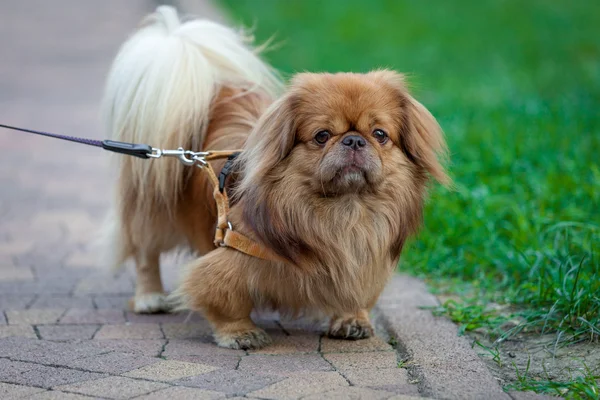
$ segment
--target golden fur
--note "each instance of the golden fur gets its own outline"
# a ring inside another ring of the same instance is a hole
[[[123,160],[120,169],[120,186],[112,216],[116,218],[108,235],[118,239],[117,262],[134,257],[139,279],[133,306],[139,313],[165,310],[158,260],[161,253],[185,244],[202,256],[186,267],[184,278],[176,296],[190,309],[202,312],[214,327],[217,344],[233,348],[257,348],[269,343],[268,336],[249,319],[252,309],[272,308],[293,315],[316,311],[331,317],[329,335],[349,339],[367,338],[373,333],[368,314],[395,268],[407,237],[416,232],[421,222],[426,186],[430,176],[442,183],[450,182],[438,158],[446,153],[444,139],[433,116],[407,92],[402,75],[386,70],[362,74],[297,74],[283,95],[277,97],[277,84],[270,71],[253,52],[239,45],[227,29],[219,27],[210,38],[213,50],[227,36],[230,52],[215,58],[205,45],[192,47],[172,61],[190,70],[159,69],[163,74],[148,75],[153,69],[135,59],[144,52],[135,47],[137,35],[144,35],[143,29],[133,36],[117,58],[108,86],[107,107],[117,114],[126,103],[126,115],[118,121],[109,115],[109,126],[116,139],[169,146],[211,150],[245,148],[235,165],[236,177],[228,187],[233,196],[230,218],[234,228],[277,253],[284,261],[264,261],[228,248],[214,248],[212,243],[217,213],[204,172],[196,168],[185,170],[175,166],[176,160],[145,161],[134,159]],[[152,27],[169,40],[190,40],[193,21],[180,25],[172,20],[173,9],[161,7],[154,17]],[[224,65],[242,66],[242,59],[245,67],[229,69],[229,79],[220,79],[215,72]],[[327,130],[330,139],[320,144],[314,135]],[[204,68],[203,77],[190,71],[196,62]],[[205,99],[188,105],[177,97]],[[379,129],[388,135],[379,143],[375,136]],[[122,102],[122,93],[128,93],[136,101]],[[210,94],[194,92],[200,88],[212,90]],[[138,78],[131,83],[124,72]]]

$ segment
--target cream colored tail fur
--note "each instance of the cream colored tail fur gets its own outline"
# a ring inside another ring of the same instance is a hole
[[[182,22],[173,7],[161,6],[143,21],[139,30],[124,43],[114,61],[108,78],[103,107],[105,122],[112,139],[127,142],[145,144],[164,149],[182,148],[198,151],[202,149],[213,101],[223,86],[248,90],[258,89],[274,95],[279,89],[279,81],[271,69],[258,58],[256,50],[248,46],[249,38],[240,33],[208,20],[193,20]],[[132,253],[127,247],[118,211],[125,192],[134,191],[138,204],[137,214],[144,215],[146,203],[171,210],[175,205],[187,168],[175,160],[142,160],[119,155],[121,187],[110,215],[111,221],[106,225],[108,242],[113,242],[111,264],[121,264]],[[124,188],[123,182],[124,176],[128,177]]]

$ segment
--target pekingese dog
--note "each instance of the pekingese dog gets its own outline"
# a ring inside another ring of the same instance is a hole
[[[217,218],[212,185],[203,169],[184,166],[175,159],[145,160],[120,155],[118,188],[108,224],[114,265],[133,257],[136,265],[137,285],[132,307],[138,313],[166,312],[170,304],[161,282],[159,263],[160,254],[184,245],[200,256],[187,267],[176,295],[188,309],[202,312],[214,328],[217,345],[238,349],[260,348],[270,342],[268,335],[249,318],[253,309],[275,309],[287,314],[318,312],[330,317],[329,336],[357,340],[374,334],[368,315],[394,270],[407,237],[416,232],[421,222],[426,186],[431,177],[444,184],[450,181],[440,160],[447,150],[440,128],[429,111],[409,94],[402,75],[385,69],[367,73],[298,73],[284,90],[275,72],[258,57],[245,35],[204,19],[182,22],[173,8],[162,6],[146,19],[119,51],[108,78],[105,101],[106,121],[112,139],[147,144],[164,149],[215,150],[244,149],[235,161],[226,189],[231,195],[230,227],[276,256],[266,260],[229,247],[216,247],[213,241]],[[217,175],[226,161],[213,163]]]

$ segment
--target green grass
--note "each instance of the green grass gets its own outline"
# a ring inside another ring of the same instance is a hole
[[[576,376],[567,381],[559,381],[553,380],[548,377],[545,379],[532,379],[529,375],[529,361],[524,371],[521,371],[515,366],[517,378],[517,382],[506,389],[522,391],[533,391],[537,393],[542,393],[559,396],[570,399],[598,399],[600,396],[600,365],[593,369],[584,364],[584,376]]]
[[[287,75],[297,71],[365,71],[386,66],[408,74],[417,97],[433,112],[446,132],[452,156],[451,172],[457,187],[454,192],[435,187],[427,206],[424,229],[403,253],[400,269],[425,278],[436,290],[461,294],[465,303],[446,304],[445,313],[463,324],[465,330],[484,327],[501,337],[523,330],[545,332],[561,331],[572,340],[597,339],[600,332],[600,4],[597,0],[559,1],[550,0],[424,1],[335,1],[221,0],[236,20],[254,28],[257,39],[262,42],[274,35],[279,46],[265,57]],[[506,317],[522,318],[524,324],[508,332],[501,329]],[[508,305],[501,313],[486,308],[490,302]]]

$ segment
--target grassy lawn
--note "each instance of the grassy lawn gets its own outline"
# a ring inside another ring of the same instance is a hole
[[[254,28],[257,39],[263,42],[274,34],[277,47],[265,57],[287,75],[297,71],[364,71],[385,66],[408,74],[418,98],[433,112],[446,132],[452,155],[451,173],[458,187],[453,192],[434,187],[426,212],[425,228],[404,252],[399,269],[424,277],[437,292],[457,294],[461,300],[448,302],[438,311],[451,317],[467,331],[484,328],[493,336],[504,338],[522,331],[556,333],[571,343],[582,340],[597,340],[600,333],[600,4],[597,0],[561,1],[546,0],[430,1],[343,1],[221,0],[234,19]],[[576,396],[580,389],[573,387],[568,395]],[[522,322],[516,326],[506,323],[515,319]],[[596,369],[588,377],[600,374]]]

